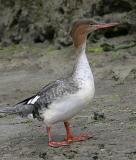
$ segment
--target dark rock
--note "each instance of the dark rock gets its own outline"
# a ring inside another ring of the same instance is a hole
[[[98,112],[94,112],[94,118],[93,116],[94,120],[98,120],[105,119],[105,117],[104,113]]]
[[[133,9],[132,8],[132,7],[130,3],[125,0],[109,0],[111,1],[107,0],[103,0],[99,1],[97,4],[93,4],[92,7],[92,11],[93,15],[97,15],[95,14],[102,16],[102,15],[114,12],[118,12],[119,13],[123,12],[127,12]]]
[[[13,34],[10,36],[11,41],[16,44],[18,44],[22,39],[22,38],[21,34],[17,33]]]
[[[110,28],[112,29],[105,30],[104,35],[106,38],[117,37],[118,36],[127,35],[131,29],[131,25],[127,23],[123,23],[125,24],[121,24],[115,28]]]
[[[33,42],[38,43],[40,42],[44,42],[45,40],[44,34],[45,34],[43,27],[36,25],[32,28],[31,29],[31,33],[30,37],[32,38]]]
[[[50,26],[45,27],[45,39],[49,40],[53,40],[55,35],[55,28],[54,27],[50,25]]]
[[[4,34],[5,29],[5,25],[3,24],[1,24],[0,27],[0,41],[2,41],[2,38]]]
[[[75,20],[84,18],[88,19],[93,18],[97,20],[101,20],[105,21],[108,19],[104,16],[109,14],[108,18],[111,21],[118,21],[123,25],[108,30],[95,32],[91,42],[95,42],[104,35],[107,38],[123,35],[130,33],[134,33],[136,25],[136,16],[135,12],[136,8],[136,4],[135,0],[127,1],[129,0],[100,0],[92,1],[88,0],[84,1],[82,0],[78,1],[52,0],[43,1],[39,0],[34,1],[32,0],[20,0],[16,1],[10,0],[0,0],[0,42],[4,43],[5,40],[13,43],[28,42],[41,43],[47,41],[57,43],[63,47],[71,45],[72,41],[69,37],[69,32],[71,25]],[[99,16],[103,15],[103,17]]]
[[[1,0],[1,4],[6,7],[14,7],[15,3],[15,1],[13,0],[8,0],[4,1],[6,0]]]
[[[44,153],[40,153],[39,156],[40,158],[45,159],[47,158],[47,153],[45,151]]]
[[[99,159],[98,154],[97,152],[92,154],[92,159],[94,160],[98,160]]]
[[[105,145],[104,144],[100,144],[98,145],[99,149],[104,149],[105,147]]]
[[[114,45],[111,45],[107,43],[104,43],[100,45],[103,49],[103,51],[110,51],[114,49],[115,48]]]

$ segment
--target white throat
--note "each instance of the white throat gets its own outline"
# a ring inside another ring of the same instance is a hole
[[[91,85],[93,84],[94,86],[94,81],[92,72],[85,52],[86,47],[86,43],[84,43],[81,47],[76,50],[77,54],[78,55],[76,64],[74,69],[73,78],[81,85],[86,85],[87,83],[91,83]]]

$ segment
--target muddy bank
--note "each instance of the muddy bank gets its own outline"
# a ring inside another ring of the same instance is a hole
[[[81,131],[87,131],[92,133],[93,137],[87,141],[72,143],[67,147],[55,148],[48,147],[47,142],[47,134],[44,125],[40,122],[36,120],[24,119],[14,116],[0,118],[0,156],[2,160],[45,160],[50,159],[59,160],[63,159],[108,160],[132,160],[136,159],[136,145],[135,141],[136,137],[136,98],[135,100],[136,92],[136,53],[135,55],[136,46],[131,46],[134,41],[134,35],[132,36],[122,36],[118,38],[102,39],[96,44],[88,44],[87,55],[94,74],[96,87],[96,92],[94,101],[84,110],[78,115],[74,117],[71,121],[75,134],[77,134]],[[12,105],[21,100],[37,92],[39,88],[41,88],[50,81],[68,74],[71,72],[75,57],[72,53],[72,48],[57,50],[52,46],[47,46],[42,44],[34,45],[12,45],[11,46],[0,50],[0,106]],[[62,139],[65,133],[62,122],[54,126],[53,133],[56,139]],[[94,112],[96,112],[104,114],[104,118],[94,117]],[[103,47],[105,43],[109,46],[115,46],[106,51]],[[125,45],[127,48],[121,48]],[[117,47],[117,50],[113,50]]]

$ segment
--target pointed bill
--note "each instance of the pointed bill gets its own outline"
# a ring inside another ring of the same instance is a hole
[[[94,26],[98,29],[104,28],[108,28],[113,27],[119,25],[119,23],[102,23],[93,25]]]

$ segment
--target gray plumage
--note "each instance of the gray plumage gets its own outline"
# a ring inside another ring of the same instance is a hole
[[[11,114],[18,114],[24,117],[25,116],[26,116],[31,113],[32,113],[32,112],[34,108],[34,106],[32,105],[28,105],[27,102],[28,100],[34,97],[33,95],[32,97],[30,97],[18,103],[12,107],[8,107],[0,108],[0,113]]]
[[[23,116],[27,116],[27,115],[32,113],[34,118],[38,118],[39,120],[41,119],[40,115],[40,111],[45,108],[48,109],[48,105],[52,103],[54,101],[64,96],[71,94],[73,94],[79,90],[78,86],[72,78],[71,76],[70,78],[68,78],[60,79],[50,83],[41,89],[38,93],[33,96],[26,99],[20,102],[13,107],[1,109],[0,112],[0,113],[15,114],[19,114]],[[40,97],[32,104],[31,102],[37,97]]]
[[[41,112],[39,112],[45,108],[48,109],[48,106],[53,102],[58,99],[62,97],[70,94],[74,94],[79,89],[78,86],[72,78],[66,78],[64,79],[60,79],[48,84],[48,85],[41,89],[41,91],[36,94],[36,95],[33,99],[37,96],[39,96],[39,97],[35,103],[33,104],[34,108],[32,113],[33,113],[34,118],[38,118],[39,119],[41,118],[40,115]]]
[[[72,78],[68,78],[66,79],[61,79],[49,84],[42,89],[41,90],[37,95],[41,97],[37,100],[36,104],[37,103],[38,103],[42,106],[41,107],[43,106],[44,108],[45,104],[49,104],[53,102],[53,101],[66,95],[75,93],[78,89],[78,86]]]

